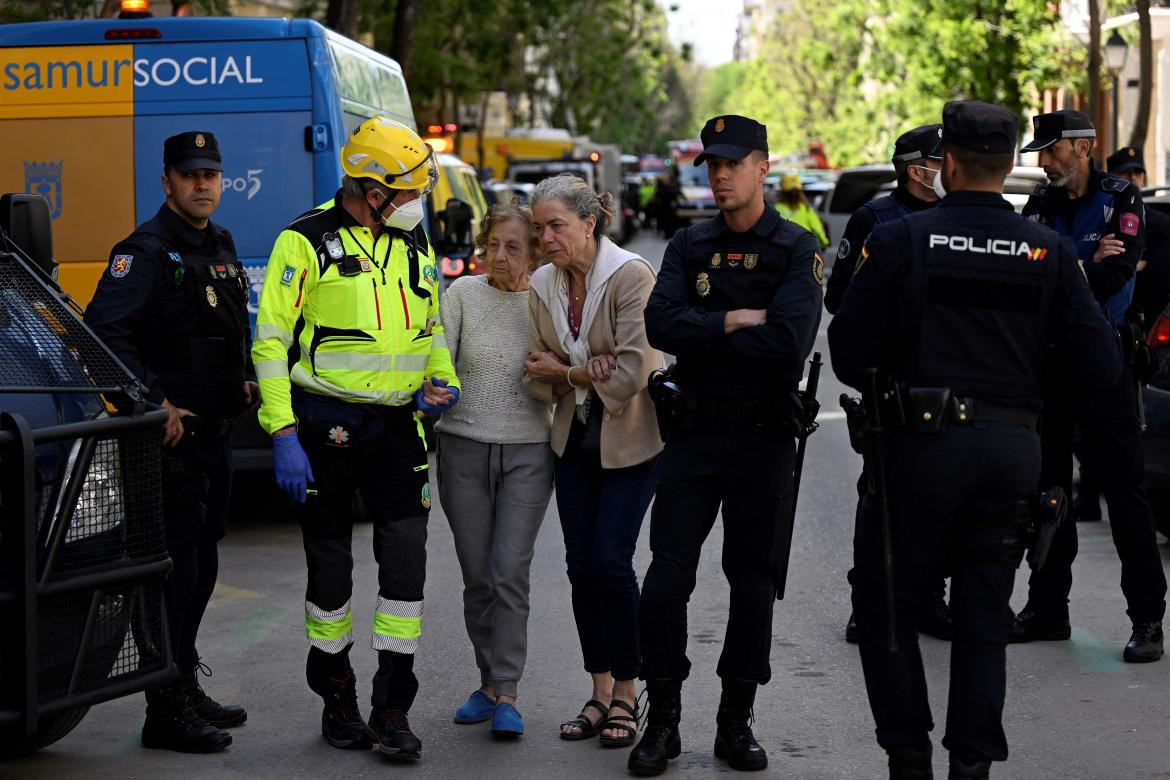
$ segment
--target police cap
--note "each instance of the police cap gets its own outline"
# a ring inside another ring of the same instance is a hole
[[[941,142],[957,146],[981,153],[1010,153],[1015,149],[1018,127],[1017,117],[1005,107],[972,100],[947,102],[943,110],[941,133]]]
[[[1020,152],[1038,152],[1065,138],[1096,138],[1096,132],[1088,115],[1082,112],[1071,110],[1062,110],[1038,115],[1033,118],[1034,139],[1025,146],[1021,148]]]
[[[203,169],[222,171],[222,159],[217,140],[212,133],[204,131],[190,131],[171,136],[164,143],[164,167],[173,168],[181,172]]]
[[[766,127],[753,119],[736,115],[723,115],[708,120],[700,135],[705,150],[695,160],[696,167],[704,162],[709,157],[719,157],[731,160],[741,160],[754,150],[759,150],[767,154],[768,150]]]
[[[923,159],[941,159],[940,151],[938,147],[941,124],[928,124],[908,131],[899,136],[895,143],[893,155],[891,161],[895,163],[908,163]]]
[[[1139,170],[1144,173],[1146,169],[1142,150],[1132,147],[1123,147],[1107,158],[1107,171],[1112,174],[1117,174],[1132,170]]]

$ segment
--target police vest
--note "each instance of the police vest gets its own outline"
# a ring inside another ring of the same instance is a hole
[[[901,362],[897,369],[913,386],[950,388],[958,395],[973,396],[997,404],[1034,396],[1039,384],[1049,317],[1058,276],[1058,235],[1022,219],[1007,209],[977,207],[936,209],[908,219],[910,261],[897,316]]]
[[[1090,192],[1080,200],[1075,212],[1061,211],[1045,185],[1041,185],[1033,192],[1040,200],[1039,222],[1053,228],[1062,235],[1073,241],[1079,259],[1086,263],[1090,262],[1107,230],[1109,220],[1116,208],[1116,198],[1127,188],[1127,182],[1114,176],[1105,176],[1101,181],[1101,188]],[[1123,287],[1101,304],[1107,318],[1116,328],[1125,322],[1125,315],[1132,302],[1136,279],[1134,274]]]
[[[164,289],[161,295],[176,298],[176,305],[167,309],[166,332],[145,335],[152,346],[149,362],[173,404],[212,419],[226,419],[237,416],[245,406],[243,387],[247,362],[246,341],[249,325],[247,308],[249,284],[246,272],[233,251],[225,246],[217,257],[204,256],[199,250],[183,251],[177,248],[169,231],[154,219],[144,224],[134,236],[146,249],[151,261],[163,264]]]

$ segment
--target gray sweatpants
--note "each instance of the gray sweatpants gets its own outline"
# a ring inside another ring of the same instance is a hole
[[[439,497],[451,527],[464,581],[464,614],[467,631],[473,646],[482,684],[493,683],[497,695],[515,696],[526,659],[530,569],[535,543],[552,491],[553,454],[549,444],[487,444],[451,434],[439,434]]]

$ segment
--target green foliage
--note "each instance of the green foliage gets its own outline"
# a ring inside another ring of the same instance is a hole
[[[743,113],[768,124],[772,151],[783,153],[803,151],[811,141],[823,141],[832,165],[848,165],[888,159],[895,136],[912,127],[938,121],[943,103],[953,99],[976,99],[1003,104],[1019,114],[1034,105],[1039,89],[1064,86],[1078,89],[1084,82],[1085,47],[1062,27],[1056,4],[1037,0],[795,0],[777,15],[755,60],[721,66],[707,75],[699,91],[698,112],[704,118],[720,113]]]

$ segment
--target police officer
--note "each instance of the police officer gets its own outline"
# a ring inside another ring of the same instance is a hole
[[[866,238],[876,225],[933,207],[940,200],[935,188],[941,161],[938,157],[940,125],[936,123],[917,127],[902,134],[896,139],[891,161],[895,169],[897,185],[892,193],[862,204],[851,216],[839,245],[831,274],[826,282],[825,305],[827,310],[834,315],[840,306]],[[919,628],[924,633],[946,640],[951,636],[951,620],[945,596],[945,579],[940,578],[923,612]],[[856,622],[851,614],[845,630],[846,642],[857,643]],[[867,480],[864,473],[859,481],[859,496],[863,491]]]
[[[1005,647],[1013,621],[1009,600],[1022,550],[1022,510],[1034,498],[1041,463],[1037,432],[1043,347],[1054,340],[1065,350],[1076,349],[1085,381],[1110,381],[1120,370],[1112,335],[1081,274],[1073,247],[1051,230],[1018,217],[1000,193],[1013,163],[1018,120],[1007,109],[971,100],[947,103],[942,115],[942,183],[947,193],[939,207],[876,226],[863,247],[849,292],[828,330],[833,367],[840,380],[867,393],[871,367],[880,371],[883,423],[906,419],[885,437],[885,488],[863,498],[855,536],[853,602],[859,629],[861,658],[878,741],[889,755],[890,778],[931,778],[931,717],[915,625],[941,561],[951,573],[954,629],[945,747],[950,751],[950,779],[987,778],[991,761],[1006,760],[1007,744],[1001,721],[1006,688]],[[888,500],[892,542],[897,651],[888,648],[881,498]]]
[[[223,728],[243,725],[247,716],[243,707],[220,705],[204,693],[195,673],[208,672],[195,647],[200,623],[215,585],[218,569],[217,543],[225,534],[232,478],[231,432],[235,419],[258,401],[256,383],[249,379],[248,281],[228,231],[210,221],[222,194],[222,156],[212,132],[191,131],[172,136],[164,141],[162,186],[167,199],[155,215],[112,249],[110,262],[85,315],[86,322],[150,390],[148,398],[169,411],[162,448],[166,540],[173,567],[165,586],[169,634],[181,678],[178,683],[146,691],[147,714],[141,737],[143,746],[189,752],[213,752],[225,749],[233,739]]]
[[[1122,657],[1129,662],[1157,661],[1163,654],[1162,620],[1165,610],[1166,583],[1144,480],[1144,457],[1140,440],[1137,386],[1129,359],[1115,385],[1106,391],[1079,396],[1068,392],[1068,362],[1050,360],[1045,398],[1043,485],[1057,484],[1071,490],[1074,424],[1080,423],[1080,452],[1088,471],[1100,482],[1109,510],[1111,529],[1122,565],[1121,584],[1133,630]],[[1086,114],[1065,110],[1034,117],[1034,140],[1021,151],[1036,151],[1051,184],[1038,186],[1022,213],[1072,240],[1094,296],[1113,327],[1122,329],[1132,299],[1136,268],[1143,254],[1145,217],[1139,189],[1134,184],[1099,171],[1090,159],[1096,133]],[[1030,577],[1028,603],[1017,617],[1011,641],[1063,640],[1071,638],[1068,605],[1077,540],[1075,524],[1069,522],[1058,533],[1047,566]]]
[[[1142,257],[1138,264],[1132,304],[1132,308],[1140,308],[1145,317],[1147,326],[1151,326],[1170,301],[1170,216],[1154,208],[1146,208],[1145,213],[1145,239]],[[1126,180],[1143,190],[1147,185],[1147,176],[1142,150],[1126,146],[1107,158],[1107,169],[1110,174]]]
[[[836,257],[825,290],[825,308],[834,315],[841,304],[865,240],[876,225],[933,207],[939,198],[934,186],[941,163],[934,155],[938,145],[939,124],[929,124],[910,130],[897,137],[891,161],[896,173],[896,188],[889,194],[863,204],[851,215],[837,249]]]
[[[307,664],[308,686],[323,698],[322,734],[335,747],[365,749],[374,744],[392,760],[418,760],[422,743],[410,730],[407,714],[419,687],[412,665],[421,634],[427,518],[431,503],[427,455],[416,410],[435,415],[458,400],[458,387],[439,317],[435,254],[421,225],[423,201],[439,177],[434,151],[411,129],[390,119],[375,117],[356,127],[341,150],[342,186],[333,199],[296,218],[275,240],[261,297],[253,353],[264,399],[259,414],[262,427],[273,436],[276,482],[297,503],[308,568],[305,623],[310,646]],[[373,624],[373,647],[378,653],[378,671],[373,680],[372,710],[368,724],[358,714],[354,673],[348,656],[352,641],[351,627],[353,492],[360,493],[374,526],[374,553],[380,580]]]
[[[773,605],[777,594],[776,572],[786,561],[795,446],[788,424],[794,412],[787,398],[796,388],[820,322],[823,263],[815,236],[765,207],[763,184],[768,168],[766,127],[743,116],[719,116],[707,122],[701,134],[705,150],[694,163],[707,162],[709,181],[721,214],[678,232],[669,244],[644,316],[650,344],[677,357],[674,378],[681,392],[670,400],[675,416],[669,423],[651,524],[652,562],[644,582],[640,610],[640,636],[650,712],[643,738],[630,755],[628,767],[636,774],[660,774],[680,751],[679,723],[681,687],[691,668],[687,655],[687,603],[695,585],[700,549],[722,506],[724,571],[730,583],[731,600],[725,642],[718,669],[723,691],[718,711],[715,754],[736,769],[760,769],[767,765],[766,751],[755,741],[749,722],[757,685],[768,683]]]

